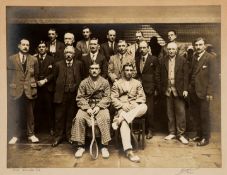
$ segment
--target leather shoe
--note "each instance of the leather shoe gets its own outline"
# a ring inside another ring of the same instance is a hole
[[[196,136],[192,138],[189,140],[195,142],[201,141],[201,138],[198,136]]]
[[[61,140],[59,139],[57,139],[52,143],[52,147],[54,147],[58,146],[61,142]]]
[[[151,139],[153,137],[152,133],[153,132],[149,130],[147,136],[146,134],[146,139]]]
[[[199,142],[198,141],[197,146],[204,146],[209,144],[209,140],[204,138]]]

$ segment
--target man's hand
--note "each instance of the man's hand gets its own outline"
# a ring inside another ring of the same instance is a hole
[[[87,111],[87,112],[90,116],[93,115],[94,112],[93,111],[90,107]]]
[[[38,87],[39,85],[40,87],[44,85],[47,81],[47,79],[42,79],[44,80],[41,80],[36,83],[38,83]]]
[[[93,110],[93,114],[95,115],[100,111],[100,107],[96,106]]]
[[[183,96],[185,99],[188,95],[188,91],[183,91]]]
[[[122,107],[122,108],[125,112],[129,112],[130,110],[130,105],[128,104],[124,104]]]
[[[213,100],[213,96],[209,95],[206,96],[207,101],[212,101]]]

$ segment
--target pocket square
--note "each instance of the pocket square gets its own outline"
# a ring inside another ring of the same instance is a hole
[[[52,65],[50,65],[47,67],[51,69],[52,67]]]
[[[153,66],[155,64],[151,63],[150,66]]]
[[[202,66],[203,70],[204,69],[208,67],[205,65]]]

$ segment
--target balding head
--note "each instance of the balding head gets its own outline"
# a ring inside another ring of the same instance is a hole
[[[177,44],[175,42],[171,42],[167,44],[167,48],[169,57],[171,57],[171,58],[176,56],[177,54]]]
[[[65,33],[64,36],[64,42],[66,46],[72,46],[75,40],[74,38],[74,34],[72,33]]]

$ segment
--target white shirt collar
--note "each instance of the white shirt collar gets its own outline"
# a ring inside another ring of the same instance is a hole
[[[172,57],[173,58],[169,57],[170,62],[171,61],[175,60],[176,56]]]
[[[71,64],[72,66],[73,62],[73,58],[71,61],[66,60],[66,64]]]
[[[141,57],[141,61],[142,61],[145,62],[146,62],[147,56],[148,58],[148,52],[147,54],[143,56],[142,54]],[[145,58],[145,60],[143,61],[143,58]]]
[[[92,60],[93,59],[96,60],[98,52],[98,51],[94,53],[90,52],[90,56]]]
[[[25,61],[27,57],[27,55],[20,52],[19,51],[19,56],[21,63],[24,55],[25,57]]]
[[[42,58],[44,60],[45,59],[47,54],[45,53],[44,55],[40,55],[39,53],[39,58]]]
[[[115,44],[114,40],[113,42],[108,41],[108,44],[110,48],[112,43],[113,45],[114,48],[114,42]]]
[[[198,56],[197,60],[199,61],[201,57],[202,57],[205,52],[205,49],[203,52],[198,54]]]
[[[50,45],[55,45],[56,47],[56,39],[52,42],[50,42]]]

